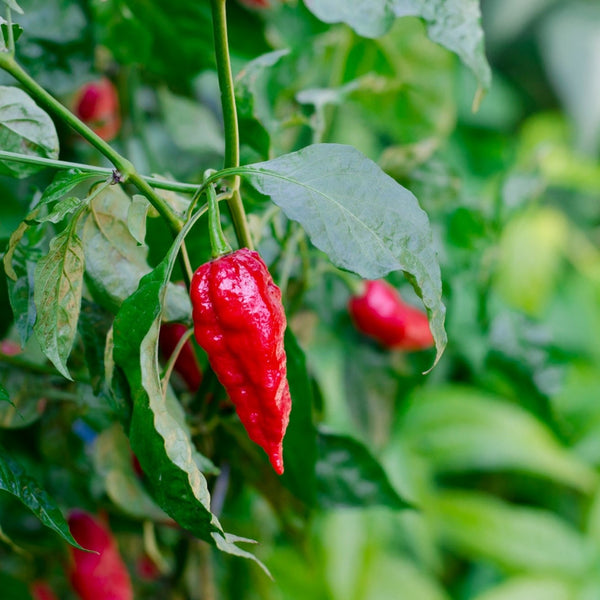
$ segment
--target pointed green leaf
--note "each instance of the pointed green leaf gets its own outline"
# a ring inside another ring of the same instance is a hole
[[[64,377],[71,379],[66,364],[76,333],[81,301],[84,267],[83,247],[74,227],[70,226],[51,241],[49,253],[38,262],[35,272],[35,281],[34,298],[37,311],[37,317],[34,329],[42,350]]]
[[[26,507],[30,509],[43,524],[53,530],[62,538],[74,547],[81,548],[71,535],[67,524],[60,510],[54,501],[44,489],[40,487],[36,481],[26,473],[23,467],[4,447],[0,446],[0,490],[6,491],[20,500]]]
[[[315,246],[324,251],[336,266],[353,271],[365,278],[376,279],[396,270],[404,270],[422,298],[429,314],[431,329],[436,342],[438,360],[447,342],[444,326],[445,308],[441,300],[442,291],[440,270],[434,247],[430,225],[427,216],[412,193],[382,171],[378,165],[350,146],[335,144],[317,144],[273,160],[252,165],[248,177],[253,186],[266,195],[285,212],[288,217],[299,222],[307,232]]]
[[[382,466],[361,442],[351,437],[320,430],[318,438],[319,454],[317,469],[318,496],[321,504],[326,507],[362,507],[378,505],[396,509],[415,508],[410,502],[402,498],[392,486]]]
[[[10,398],[8,393],[5,388],[1,385],[0,386],[0,402],[10,402]]]
[[[99,175],[80,171],[76,169],[70,169],[66,171],[59,171],[55,176],[52,182],[45,189],[40,200],[40,205],[49,204],[58,201],[80,184],[93,179],[98,179]]]
[[[83,206],[86,201],[76,197],[67,197],[57,203],[49,213],[45,216],[36,218],[36,221],[40,223],[47,222],[58,223],[64,219],[67,215],[71,214]]]
[[[25,92],[16,87],[0,86],[0,146],[3,150],[47,158],[58,159],[59,147],[57,132],[51,119]],[[28,164],[11,161],[0,161],[0,174],[21,178],[26,177],[44,168],[37,165]]]

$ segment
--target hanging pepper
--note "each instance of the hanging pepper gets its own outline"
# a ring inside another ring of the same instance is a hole
[[[291,407],[291,400],[286,373],[286,356],[284,348],[284,337],[286,318],[281,298],[281,292],[274,282],[265,264],[257,252],[244,248],[232,252],[221,230],[218,204],[214,187],[208,186],[209,229],[214,260],[200,266],[193,276],[190,289],[195,336],[198,343],[206,352],[212,368],[235,407],[236,411],[250,438],[265,450],[275,471],[280,475],[284,471],[282,442],[288,424]]]
[[[362,294],[351,297],[348,306],[351,317],[358,331],[374,339],[386,348],[412,351],[429,348],[434,345],[434,340],[430,330],[427,317],[423,312],[404,302],[397,290],[384,280],[366,281]]]
[[[212,368],[227,392],[250,438],[264,449],[277,473],[283,473],[282,442],[289,419],[291,400],[286,374],[286,358],[283,341],[286,319],[281,300],[281,292],[272,279],[266,266],[257,252],[243,248],[202,265],[194,274],[191,285],[191,296],[195,336],[199,344],[206,352]]]
[[[71,557],[70,581],[73,588],[82,600],[133,600],[133,590],[129,574],[119,552],[117,544],[108,528],[97,519],[88,513],[79,510],[71,512],[68,521],[72,535],[81,546],[94,552],[88,552],[69,546]]]

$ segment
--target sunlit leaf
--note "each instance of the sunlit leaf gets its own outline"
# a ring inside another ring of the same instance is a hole
[[[353,271],[365,278],[376,279],[396,270],[402,270],[407,274],[428,310],[432,332],[436,342],[438,360],[446,344],[444,325],[445,308],[441,299],[441,275],[427,216],[412,193],[383,172],[377,165],[352,147],[336,144],[318,144],[273,160],[251,165],[248,177],[253,186],[266,195],[285,212],[288,217],[299,222],[310,236],[312,242],[327,255],[336,266]]]

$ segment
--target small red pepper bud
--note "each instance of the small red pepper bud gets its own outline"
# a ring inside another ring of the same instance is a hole
[[[100,137],[107,141],[112,140],[119,132],[121,125],[120,109],[118,95],[115,87],[109,79],[104,78],[87,84],[77,92],[75,100],[75,114],[84,122]]]
[[[82,600],[133,600],[133,592],[130,577],[121,557],[115,540],[106,526],[86,512],[77,510],[70,514],[68,521],[72,535],[82,547],[96,552],[86,552],[73,547],[69,548],[72,561],[70,572],[70,580],[73,588]]]
[[[202,381],[202,374],[197,357],[189,338],[183,345],[175,363],[174,369],[182,378],[185,382],[189,390],[194,393],[198,390]],[[173,353],[180,340],[187,331],[188,328],[183,324],[179,323],[164,323],[161,327],[159,339],[159,346],[162,354],[167,360]]]
[[[266,266],[257,252],[242,248],[232,253],[226,254],[199,267],[192,279],[190,291],[196,340],[206,352],[212,368],[228,394],[250,438],[264,449],[277,473],[282,474],[284,469],[282,441],[288,424],[291,407],[291,399],[286,374],[286,357],[284,347],[284,337],[286,318],[281,299],[281,291],[275,284]]]
[[[434,341],[426,314],[414,307],[404,302],[397,290],[384,280],[367,281],[362,295],[350,297],[348,307],[350,315],[358,331],[374,339],[386,348],[412,351],[425,349],[434,346]]]
[[[33,600],[58,600],[52,589],[50,587],[48,583],[42,580],[38,580],[30,584],[29,590]]]

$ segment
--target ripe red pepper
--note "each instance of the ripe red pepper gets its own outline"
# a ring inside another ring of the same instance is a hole
[[[241,4],[247,7],[255,9],[266,9],[270,7],[270,3],[269,0],[239,0]]]
[[[77,92],[75,100],[75,114],[83,121],[99,136],[107,141],[114,139],[120,130],[121,124],[120,109],[118,95],[115,87],[109,79],[103,78],[85,85]]]
[[[202,381],[202,374],[197,357],[189,338],[182,347],[174,366],[174,370],[180,375],[187,385],[188,389],[194,393],[198,390]],[[180,340],[187,331],[187,327],[183,324],[179,323],[164,323],[160,328],[159,344],[160,350],[167,360],[173,353]]]
[[[281,299],[281,291],[275,284],[266,266],[256,251],[244,248],[219,257],[199,267],[192,279],[190,291],[193,310],[194,332],[199,345],[205,350],[212,368],[227,392],[250,438],[264,449],[277,473],[283,474],[283,453],[282,442],[289,419],[291,400],[286,374],[286,358],[283,341],[286,324],[286,318]]]
[[[40,580],[31,583],[29,589],[31,596],[34,600],[57,600],[57,597],[52,590],[47,582]]]
[[[434,345],[434,341],[426,314],[404,302],[397,290],[384,280],[366,281],[363,294],[350,297],[348,308],[352,319],[358,331],[374,339],[386,348],[412,351],[429,348]]]
[[[68,521],[72,535],[81,546],[96,553],[82,551],[73,547],[69,548],[72,560],[70,575],[71,585],[82,600],[133,600],[133,592],[130,577],[121,557],[115,540],[106,526],[89,514],[83,511],[73,511],[70,515]]]

